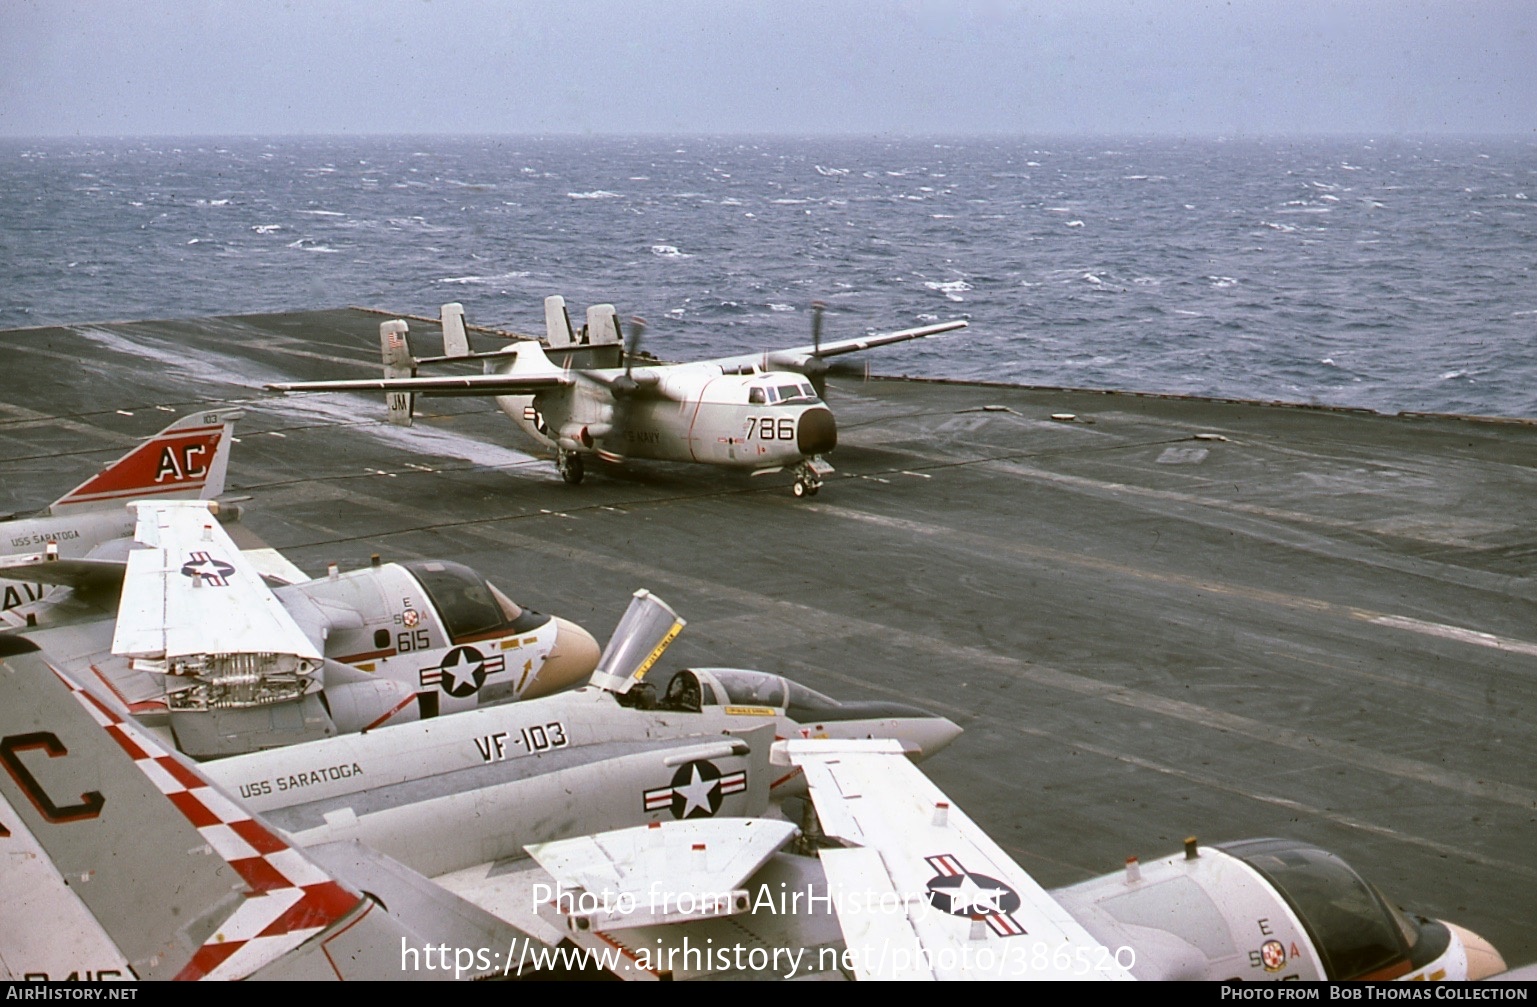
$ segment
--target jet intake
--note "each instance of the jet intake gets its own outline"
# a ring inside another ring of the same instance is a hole
[[[420,716],[419,704],[415,700],[415,693],[403,683],[388,679],[374,679],[338,685],[327,685],[322,696],[338,732],[346,733],[360,732],[389,723],[396,724],[418,720]]]

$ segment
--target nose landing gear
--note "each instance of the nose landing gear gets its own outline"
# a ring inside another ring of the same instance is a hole
[[[817,495],[822,485],[824,475],[833,471],[832,466],[818,457],[813,457],[802,462],[793,468],[794,481],[791,492],[798,498]]]

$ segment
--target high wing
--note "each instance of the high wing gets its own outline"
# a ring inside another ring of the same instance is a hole
[[[786,741],[787,760],[805,772],[824,836],[846,843],[848,848],[821,850],[820,858],[830,888],[858,898],[866,906],[902,906],[905,912],[842,912],[838,918],[857,977],[872,979],[1133,979],[1125,969],[1084,958],[1100,944],[1066,910],[901,753],[893,741]],[[1044,944],[1047,954],[1035,956],[1036,946]]]
[[[768,357],[772,360],[782,357],[831,357],[926,337],[967,327],[969,322],[957,319],[925,326],[884,333],[819,343],[771,352]]]
[[[267,384],[269,390],[289,392],[325,392],[348,391],[406,392],[435,396],[492,396],[529,394],[574,384],[577,379],[567,372],[552,369],[548,374],[477,374],[452,376],[351,379]]]
[[[416,949],[450,940],[455,946],[512,948],[519,933],[417,877],[431,897],[407,900],[409,876],[388,891],[403,898],[388,909],[339,875],[351,862],[336,849],[327,850],[324,867],[206,778],[198,767],[55,670],[30,640],[0,637],[0,681],[6,696],[0,712],[0,855],[7,866],[0,876],[0,979],[341,979],[460,978],[504,972],[486,962],[422,964]]]

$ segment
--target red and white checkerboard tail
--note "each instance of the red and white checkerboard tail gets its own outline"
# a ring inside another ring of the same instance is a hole
[[[0,978],[189,979],[399,977],[402,928],[376,905],[333,877],[200,774],[198,767],[53,669],[29,640],[0,636],[0,863],[0,905]]]
[[[118,508],[135,499],[216,499],[224,490],[235,421],[244,414],[241,409],[208,409],[185,415],[53,503],[48,510],[54,515],[87,510]]]

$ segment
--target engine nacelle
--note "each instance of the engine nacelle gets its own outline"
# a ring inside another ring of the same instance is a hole
[[[1135,948],[1133,975],[1142,980],[1477,980],[1505,970],[1503,959],[1487,942],[1467,930],[1398,910],[1336,855],[1304,843],[1275,839],[1257,839],[1200,848],[1190,839],[1183,854],[1145,864],[1130,860],[1124,873],[1110,874],[1051,893],[1106,949]]]
[[[386,678],[326,686],[323,696],[337,730],[342,733],[351,733],[392,724],[411,722],[420,719],[420,710],[413,691],[403,683]]]

